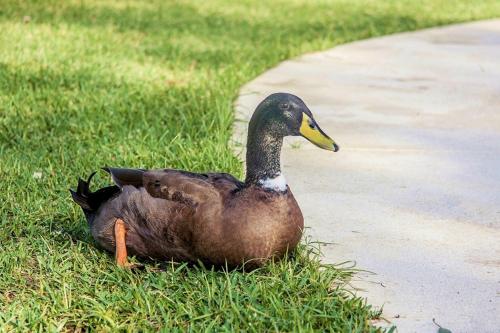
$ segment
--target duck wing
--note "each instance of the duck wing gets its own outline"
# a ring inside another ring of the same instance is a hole
[[[143,186],[143,176],[146,171],[145,169],[140,169],[118,168],[104,167],[102,169],[110,174],[114,182],[117,186],[121,188],[126,185],[131,185],[138,188]]]
[[[218,198],[222,195],[223,197],[240,189],[245,185],[230,174],[224,173],[196,173],[180,170],[169,169],[155,170],[135,169],[113,168],[104,168],[111,176],[115,184],[121,188],[126,185],[131,185],[138,188],[144,187],[151,196],[179,202],[183,203],[189,206],[197,206],[202,203]]]

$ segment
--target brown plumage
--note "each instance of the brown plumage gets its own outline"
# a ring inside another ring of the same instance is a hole
[[[250,122],[247,155],[247,178],[244,183],[226,173],[212,173],[200,174],[171,169],[157,170],[106,168],[116,185],[93,192],[89,190],[90,177],[87,181],[80,180],[76,193],[71,191],[74,199],[83,209],[89,223],[92,235],[100,246],[117,254],[117,263],[126,265],[126,255],[166,260],[195,262],[199,260],[208,264],[236,266],[243,264],[253,267],[258,266],[271,258],[280,258],[288,251],[292,251],[300,240],[303,228],[303,216],[297,203],[281,175],[279,156],[283,135],[302,135],[323,148],[337,151],[338,147],[317,126],[305,104],[295,96],[287,94],[273,94],[260,104]]]

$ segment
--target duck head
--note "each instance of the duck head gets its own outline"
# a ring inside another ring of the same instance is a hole
[[[281,174],[280,161],[280,153],[284,136],[302,136],[320,148],[335,152],[339,150],[339,146],[327,135],[321,129],[315,120],[311,112],[302,100],[297,96],[286,93],[276,93],[267,97],[258,105],[251,118],[249,125],[247,145],[247,154],[246,158],[247,170],[246,183],[254,183],[272,189],[280,191],[286,191],[286,182]]]

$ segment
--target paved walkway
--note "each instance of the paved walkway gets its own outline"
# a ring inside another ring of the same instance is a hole
[[[248,120],[258,102],[271,92],[291,92],[301,97],[310,108],[319,124],[342,148],[335,154],[318,149],[301,138],[288,139],[283,152],[283,171],[303,210],[306,225],[314,239],[332,243],[323,248],[325,261],[335,263],[353,259],[359,268],[375,272],[360,274],[354,283],[374,306],[384,306],[384,316],[399,327],[399,332],[437,332],[432,319],[455,332],[500,332],[500,19],[390,36],[348,44],[323,52],[311,54],[280,64],[244,87],[237,103],[238,119]],[[246,127],[246,122],[236,122],[235,140],[240,142]]]

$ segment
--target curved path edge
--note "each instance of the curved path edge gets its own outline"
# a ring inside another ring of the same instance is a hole
[[[323,261],[332,263],[354,260],[359,268],[373,273],[359,273],[353,283],[359,294],[368,298],[368,302],[383,309],[385,318],[398,326],[399,332],[437,332],[433,319],[454,332],[500,332],[500,20],[488,20],[393,35],[351,43],[284,62],[244,86],[236,103],[237,117],[233,136],[238,152],[243,153],[247,123],[256,105],[268,94],[279,91],[294,93],[303,99],[312,111],[321,127],[339,143],[341,150],[336,155],[320,150],[299,138],[287,139],[282,153],[283,171],[303,211],[308,234],[315,240],[325,242]]]

